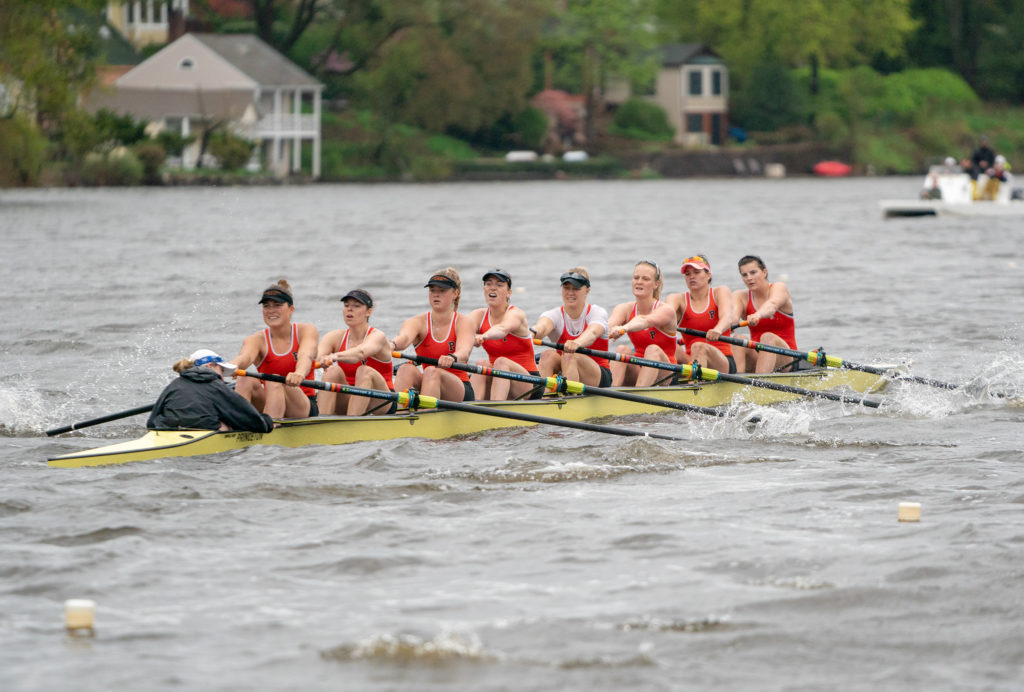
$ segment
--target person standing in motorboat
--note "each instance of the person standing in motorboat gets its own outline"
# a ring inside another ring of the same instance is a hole
[[[235,430],[265,433],[273,430],[274,422],[271,416],[260,412],[247,400],[231,389],[223,379],[224,369],[234,370],[238,366],[226,362],[215,352],[205,349],[201,349],[174,364],[173,369],[180,375],[167,386],[159,396],[145,427],[156,430],[169,430],[190,429],[226,431]]]

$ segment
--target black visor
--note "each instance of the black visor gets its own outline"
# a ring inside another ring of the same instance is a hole
[[[343,302],[348,299],[353,299],[363,304],[369,308],[373,308],[373,301],[371,296],[366,292],[360,289],[355,289],[350,291],[340,299]]]
[[[435,287],[456,289],[460,288],[455,281],[449,277],[442,275],[433,275],[423,287],[437,286]]]
[[[259,305],[268,302],[286,303],[290,305],[294,305],[292,298],[286,292],[276,289],[269,289],[263,292]]]
[[[588,278],[576,272],[568,272],[561,275],[560,280],[560,285],[569,282],[578,287],[587,286],[585,287],[590,287],[590,282]]]

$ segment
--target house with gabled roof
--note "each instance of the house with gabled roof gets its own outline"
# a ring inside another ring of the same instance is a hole
[[[110,88],[95,91],[87,98],[87,107],[93,111],[104,108],[150,121],[152,134],[167,129],[188,137],[215,129],[224,129],[258,144],[255,156],[269,171],[281,176],[301,170],[303,148],[309,146],[313,178],[320,174],[322,84],[254,35],[225,35],[189,33],[176,40],[114,81]],[[194,142],[182,158],[184,167],[194,166],[199,152],[198,144]]]
[[[725,142],[728,126],[728,102],[729,90],[728,69],[723,59],[709,47],[700,43],[682,43],[663,46],[661,65],[656,80],[655,94],[647,98],[662,107],[676,132],[675,141],[686,146],[720,145]]]

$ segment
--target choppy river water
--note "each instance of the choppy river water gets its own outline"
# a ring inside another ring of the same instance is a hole
[[[877,199],[916,196],[917,179],[577,182],[245,188],[0,191],[3,291],[0,321],[0,689],[11,690],[109,689],[604,690],[1019,689],[1024,673],[1024,333],[1024,217],[882,220]],[[337,297],[356,285],[370,289],[379,303],[372,322],[387,332],[426,307],[424,280],[438,266],[457,266],[467,286],[462,309],[481,306],[478,277],[495,264],[509,270],[530,320],[559,301],[558,275],[577,263],[591,269],[594,302],[610,307],[627,299],[633,262],[653,258],[666,269],[669,292],[682,290],[679,262],[696,251],[709,254],[717,283],[741,286],[734,264],[743,253],[761,254],[794,295],[800,344],[860,362],[910,363],[912,373],[968,385],[954,392],[907,384],[891,384],[879,411],[815,400],[764,409],[757,429],[672,412],[614,421],[690,439],[681,443],[545,428],[499,431],[446,441],[405,440],[303,449],[255,448],[229,454],[73,470],[48,468],[46,457],[139,435],[142,416],[50,439],[43,430],[151,402],[172,376],[171,363],[201,346],[233,356],[243,337],[261,326],[258,298],[264,285],[286,276],[296,290],[297,318],[327,329],[342,325]],[[85,597],[97,601],[95,637],[70,637],[63,628],[63,601]],[[897,523],[898,503],[921,502],[920,523]]]

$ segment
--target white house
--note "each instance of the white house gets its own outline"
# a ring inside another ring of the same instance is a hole
[[[87,105],[91,111],[106,108],[150,121],[153,132],[168,128],[185,136],[201,134],[206,129],[225,126],[237,135],[259,143],[258,158],[273,174],[282,176],[301,170],[303,142],[309,142],[311,149],[311,172],[314,178],[320,175],[322,84],[254,35],[197,34],[184,35],[114,81],[112,87],[96,91],[88,96]],[[195,142],[184,155],[183,166],[194,166],[199,148]]]

